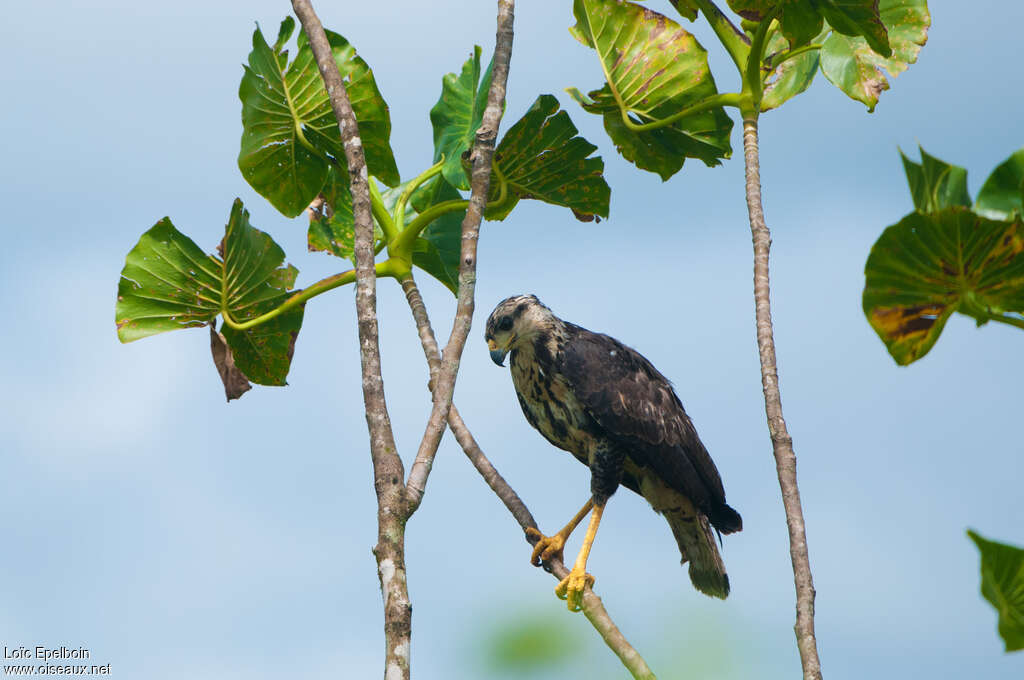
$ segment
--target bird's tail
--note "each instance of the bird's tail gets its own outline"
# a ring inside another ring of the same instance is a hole
[[[742,530],[742,519],[739,513],[731,507],[722,501],[712,506],[709,515],[710,522],[715,528],[723,534],[730,534]]]
[[[725,599],[730,591],[729,579],[708,519],[703,513],[690,514],[685,512],[668,510],[663,513],[669,524],[676,540],[682,557],[681,563],[690,562],[689,574],[694,587],[699,591],[709,596]]]

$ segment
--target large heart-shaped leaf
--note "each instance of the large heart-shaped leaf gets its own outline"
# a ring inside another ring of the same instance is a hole
[[[981,593],[998,612],[998,628],[1007,652],[1024,650],[1024,549],[988,540],[973,531],[969,530],[968,535],[979,548],[981,560]]]
[[[297,274],[293,266],[282,266],[285,254],[270,236],[252,227],[241,201],[235,199],[220,250],[220,257],[205,254],[165,218],[144,234],[127,257],[119,284],[116,317],[119,340],[128,342],[161,332],[204,325],[213,321],[218,314],[226,312],[234,322],[242,323],[277,308],[288,298]],[[253,382],[269,385],[282,385],[289,370],[292,346],[301,324],[304,309],[300,306],[243,332],[224,325],[223,333],[231,348],[236,365]]]
[[[820,59],[819,50],[809,50],[790,58],[784,58],[790,45],[788,40],[781,30],[771,30],[769,34],[765,51],[765,59],[767,64],[778,63],[771,70],[765,81],[761,106],[761,111],[767,111],[778,107],[791,98],[805,91],[811,84],[819,68]],[[831,29],[826,24],[810,42],[821,43]],[[784,59],[780,64],[777,59]]]
[[[238,165],[247,182],[289,218],[300,214],[318,194],[326,181],[327,165],[332,162],[344,167],[345,163],[338,127],[311,50],[306,42],[304,33],[300,33],[296,58],[288,65],[288,53],[282,49],[295,24],[288,18],[283,23],[275,46],[268,45],[258,27],[253,35],[253,48],[240,84],[239,95],[242,102],[243,133]],[[347,89],[358,121],[369,173],[389,185],[398,183],[398,173],[389,143],[390,121],[388,108],[380,94],[370,69],[343,37],[328,31],[327,35],[343,78],[348,78]]]
[[[997,167],[987,179],[979,192],[974,208],[976,212],[992,219],[1012,219],[1014,215],[1024,215],[1024,148],[1022,148]]]
[[[469,179],[462,165],[461,155],[472,147],[475,134],[481,123],[490,87],[492,64],[488,65],[481,78],[480,62],[481,48],[476,45],[472,54],[463,66],[459,77],[452,72],[442,78],[442,92],[440,98],[430,112],[434,142],[434,162],[439,161],[443,155],[445,162],[442,173],[447,182],[455,187],[466,190],[470,188]]]
[[[603,159],[590,156],[597,148],[582,137],[566,112],[561,111],[557,99],[551,95],[541,95],[521,119],[508,130],[497,148],[494,161],[506,181],[510,196],[498,210],[487,213],[488,219],[503,219],[520,199],[536,199],[552,204],[571,208],[579,219],[590,222],[595,216],[608,217],[610,189],[603,177]],[[495,175],[491,180],[492,200],[496,197],[499,181]]]
[[[959,310],[982,323],[995,315],[1024,313],[1024,225],[1019,218],[1013,222],[994,221],[979,216],[962,207],[950,207],[929,214],[914,212],[886,229],[872,248],[865,267],[866,282],[863,297],[863,312],[898,364],[906,365],[925,355],[935,342],[950,315]]]
[[[850,97],[864,103],[873,112],[881,92],[890,88],[883,69],[893,76],[903,72],[916,60],[921,47],[925,44],[931,19],[925,0],[877,0],[879,13],[891,47],[891,56],[877,50],[880,45],[870,42],[864,37],[845,35],[838,28],[824,43],[821,50],[821,69],[825,76]],[[832,4],[839,5],[838,0],[833,0]],[[830,24],[834,17],[829,15]]]
[[[919,148],[922,160],[919,165],[900,152],[915,208],[918,212],[930,213],[954,206],[970,207],[971,201],[967,186],[967,172],[964,168],[946,163],[926,153],[923,149]]]
[[[704,110],[659,128],[639,131],[631,127],[664,119],[718,93],[707,63],[707,54],[693,36],[672,20],[637,4],[616,0],[574,0],[574,12],[577,22],[570,30],[583,44],[596,49],[606,81],[605,86],[584,96],[576,89],[567,90],[586,110],[603,116],[605,128],[621,154],[642,169],[653,171],[666,180],[681,168],[686,158],[697,158],[712,167],[731,154],[729,138],[733,122],[721,107]]]

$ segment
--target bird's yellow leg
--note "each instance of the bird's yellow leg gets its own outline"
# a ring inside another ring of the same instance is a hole
[[[525,530],[527,537],[537,537],[531,557],[531,563],[535,566],[541,566],[542,562],[546,562],[555,557],[561,558],[566,540],[593,507],[593,501],[591,498],[568,524],[555,534],[551,536],[545,536],[538,530],[532,527]]]
[[[586,572],[587,560],[599,526],[604,507],[603,505],[593,505],[591,517],[582,546],[572,569],[568,575],[556,586],[555,593],[561,599],[567,600],[569,611],[580,611],[582,607],[582,598],[584,589],[594,584],[594,577]]]

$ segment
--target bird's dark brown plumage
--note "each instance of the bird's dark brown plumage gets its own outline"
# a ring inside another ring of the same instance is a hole
[[[485,334],[496,362],[511,354],[510,369],[520,404],[529,423],[554,445],[568,451],[592,470],[591,489],[595,503],[602,506],[620,483],[645,497],[669,522],[696,588],[708,594],[725,598],[730,584],[708,523],[725,535],[742,529],[741,516],[727,504],[720,475],[668,380],[642,355],[609,336],[592,332],[558,318],[533,296],[517,296],[501,301],[489,317]]]

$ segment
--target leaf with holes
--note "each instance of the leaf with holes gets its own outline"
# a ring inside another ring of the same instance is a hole
[[[635,129],[642,125],[665,119],[718,93],[707,63],[707,54],[693,36],[671,19],[634,3],[611,0],[574,0],[574,12],[577,22],[570,30],[583,44],[596,50],[607,83],[601,88],[584,95],[574,88],[567,91],[588,111],[603,116],[605,129],[621,154],[639,168],[657,173],[665,180],[680,170],[686,158],[696,158],[713,167],[732,154],[729,138],[733,123],[721,107],[700,111],[657,129]]]
[[[347,179],[332,165],[328,170],[327,181],[319,197],[323,201],[312,204],[318,209],[311,211],[307,239],[308,249],[312,252],[326,252],[354,263],[354,216],[349,185]],[[383,238],[383,231],[374,217],[374,238],[376,242]],[[395,190],[389,189],[385,193]]]
[[[1012,219],[1014,215],[1024,215],[1024,148],[1022,148],[997,167],[987,179],[979,192],[974,208],[976,212],[992,219]]]
[[[981,593],[992,605],[998,613],[998,631],[1004,642],[1006,652],[1024,650],[1024,549],[985,539],[972,530],[968,530],[968,535],[979,549],[981,560]]]
[[[434,162],[439,161],[443,155],[445,162],[442,171],[443,176],[452,186],[465,190],[470,188],[469,179],[462,165],[461,155],[470,149],[474,141],[475,134],[481,123],[490,87],[492,64],[481,75],[480,64],[481,48],[475,45],[473,53],[463,66],[459,77],[452,72],[442,78],[442,92],[440,98],[430,112],[434,142]]]
[[[956,310],[971,316],[981,323],[1000,315],[1021,322],[1019,314],[1024,311],[1024,226],[1019,218],[1013,222],[994,221],[979,216],[962,207],[953,206],[930,214],[912,213],[884,231],[872,248],[865,267],[866,282],[863,294],[863,310],[868,320],[898,364],[906,365],[925,355],[935,343],[950,315]]]
[[[922,163],[916,163],[900,152],[915,208],[918,212],[927,213],[936,212],[948,207],[958,206],[969,207],[971,202],[967,187],[967,173],[964,168],[946,163],[928,154],[919,146]]]
[[[283,266],[284,252],[268,235],[252,227],[241,201],[236,198],[220,248],[220,257],[205,254],[165,218],[144,234],[127,257],[119,284],[116,317],[119,340],[128,342],[161,332],[206,325],[225,312],[233,321],[241,323],[277,308],[288,298],[297,274],[295,267]],[[231,349],[236,366],[253,382],[269,385],[282,385],[289,370],[292,346],[301,324],[303,310],[301,306],[245,331],[238,331],[225,324],[222,332]]]
[[[502,220],[520,199],[534,199],[572,209],[579,220],[590,221],[596,216],[608,218],[610,189],[603,177],[603,159],[590,156],[597,148],[582,137],[566,112],[561,110],[557,99],[551,95],[541,95],[521,119],[510,128],[496,149],[495,164],[506,181],[508,196],[503,204],[487,213],[487,219]],[[497,200],[500,181],[494,174],[491,180],[491,201]]]
[[[281,306],[289,296],[297,275],[297,269],[291,265],[283,266],[285,254],[269,235],[250,226],[248,212],[236,198],[220,249],[223,260],[223,296],[227,313],[237,323],[248,321]],[[303,320],[304,304],[265,322],[241,332],[226,323],[222,331],[231,349],[236,365],[251,381],[265,385],[285,385],[295,341]]]
[[[931,20],[925,0],[878,0],[879,16],[886,32],[891,50],[890,56],[876,50],[880,45],[869,43],[865,37],[845,35],[838,28],[823,44],[821,51],[821,68],[826,78],[853,99],[863,102],[872,112],[880,94],[890,87],[883,69],[893,76],[900,74],[916,61],[920,49],[925,44]]]
[[[243,132],[238,165],[247,182],[281,212],[290,218],[300,214],[318,194],[325,183],[329,163],[345,168],[345,159],[337,123],[314,58],[303,33],[299,35],[296,57],[289,65],[287,52],[282,49],[292,33],[294,21],[285,19],[274,47],[269,46],[258,27],[253,35],[253,47],[238,90],[242,105]],[[370,69],[343,37],[328,30],[327,37],[343,78],[347,78],[347,89],[358,123],[369,173],[389,185],[398,183],[398,173],[390,146],[390,120],[388,108],[379,92]]]
[[[119,340],[124,343],[168,331],[206,325],[220,313],[222,264],[218,258],[206,254],[190,239],[175,228],[169,218],[165,217],[144,233],[127,256],[119,283],[115,316]]]

